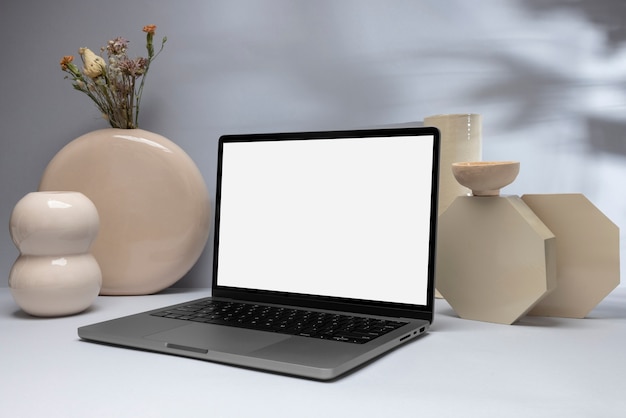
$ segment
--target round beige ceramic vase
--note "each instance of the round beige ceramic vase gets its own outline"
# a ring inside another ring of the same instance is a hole
[[[83,193],[96,205],[100,218],[100,230],[91,250],[101,268],[103,282],[100,295],[142,295],[156,293],[170,286],[180,279],[192,268],[204,249],[208,237],[210,224],[210,203],[203,177],[193,160],[177,145],[161,135],[141,129],[108,128],[90,132],[72,141],[57,153],[44,171],[39,190],[74,190]]]
[[[15,206],[10,219],[10,234],[20,253],[9,274],[9,286],[14,300],[24,311],[32,315],[45,317],[70,315],[81,312],[90,306],[98,294],[102,283],[101,271],[94,257],[89,252],[90,247],[97,234],[99,226],[99,217],[95,206],[87,197],[78,192],[34,192],[26,195]]]

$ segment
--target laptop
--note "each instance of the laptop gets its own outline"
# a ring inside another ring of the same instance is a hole
[[[420,127],[293,133],[226,135],[219,138],[215,208],[213,272],[211,296],[78,328],[82,340],[186,357],[316,380],[332,380],[358,369],[391,350],[426,333],[433,319],[435,258],[439,160],[439,134],[436,128]]]

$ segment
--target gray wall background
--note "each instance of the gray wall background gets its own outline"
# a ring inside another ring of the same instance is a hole
[[[5,227],[0,229],[0,286],[6,286],[10,267],[18,254],[7,229],[12,206],[25,194],[36,189],[46,164],[66,143],[88,131],[108,127],[86,96],[73,90],[58,66],[59,59],[83,46],[97,50],[116,35],[129,39],[131,56],[144,54],[143,25],[157,24],[157,38],[168,36],[167,47],[151,69],[142,104],[141,127],[169,137],[189,153],[205,177],[210,194],[214,195],[216,139],[224,133],[364,127],[420,121],[426,116],[439,113],[475,112],[483,115],[483,160],[515,159],[521,161],[521,174],[505,194],[582,192],[621,228],[626,227],[626,45],[626,3],[621,0],[484,0],[477,2],[458,0],[298,0],[110,0],[95,3],[75,0],[4,0],[0,6],[0,34],[3,63],[0,67],[0,215]],[[198,264],[176,286],[201,287],[210,286],[211,246],[210,241]]]

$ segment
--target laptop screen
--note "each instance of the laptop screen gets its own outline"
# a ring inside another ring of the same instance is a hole
[[[278,292],[415,305],[427,305],[434,244],[434,222],[436,218],[437,156],[436,132],[413,129],[361,132],[228,136],[220,138],[218,178],[214,280],[218,287]]]

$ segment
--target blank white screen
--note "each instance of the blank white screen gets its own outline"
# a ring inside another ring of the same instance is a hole
[[[322,140],[318,139],[242,142],[225,142],[223,151],[218,266],[218,285],[306,294],[425,305],[427,297],[433,138],[421,136]]]

